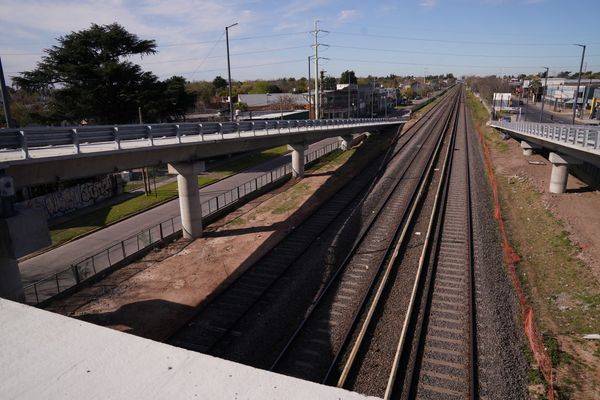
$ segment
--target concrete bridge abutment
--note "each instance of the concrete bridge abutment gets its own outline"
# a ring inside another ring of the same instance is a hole
[[[18,264],[18,258],[50,245],[51,242],[46,217],[44,213],[36,209],[16,209],[14,205],[14,183],[12,177],[4,175],[0,170],[0,297],[7,299],[21,302],[25,300],[22,280]]]
[[[177,174],[178,189],[183,237],[187,239],[195,239],[201,237],[203,231],[202,220],[202,213],[199,194],[198,179],[198,175],[205,170],[205,161],[193,161],[191,162],[185,162],[169,164],[168,169],[170,174]]]

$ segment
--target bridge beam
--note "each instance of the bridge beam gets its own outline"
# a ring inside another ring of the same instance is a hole
[[[552,152],[549,155],[549,160],[552,164],[552,169],[549,190],[550,193],[563,193],[565,192],[568,180],[568,164],[580,164],[583,162],[575,158]]]
[[[304,175],[304,156],[307,145],[304,143],[297,143],[295,144],[289,144],[288,147],[292,152],[292,174],[293,178],[302,178]]]
[[[202,213],[199,195],[198,179],[198,175],[205,170],[205,165],[204,161],[193,161],[188,162],[168,164],[169,173],[173,174],[177,174],[178,189],[183,237],[187,239],[193,239],[201,237],[203,229],[202,224]]]

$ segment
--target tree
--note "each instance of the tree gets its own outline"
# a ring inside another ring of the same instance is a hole
[[[156,45],[154,40],[141,40],[137,36],[126,31],[121,25],[115,23],[101,26],[93,23],[89,29],[71,33],[58,39],[58,45],[45,50],[45,54],[35,70],[21,73],[21,77],[13,78],[18,87],[32,91],[50,93],[47,116],[48,122],[58,122],[64,120],[72,122],[78,122],[84,119],[98,123],[126,123],[136,120],[138,106],[142,106],[142,99],[148,97],[148,92],[156,92],[157,78],[152,73],[142,71],[141,67],[127,60],[130,56],[155,54]]]
[[[212,82],[213,86],[218,90],[226,88],[228,86],[228,82],[223,78],[220,76],[216,76]]]
[[[345,70],[341,75],[339,82],[341,84],[355,84],[357,83],[357,79],[354,71],[350,70]]]
[[[324,77],[322,81],[324,91],[325,90],[335,90],[336,88],[337,81],[335,77],[329,76],[325,77]]]
[[[571,73],[570,71],[564,71],[560,72],[557,76],[559,78],[569,78]]]
[[[256,81],[253,87],[248,93],[255,94],[278,93],[282,93],[282,91],[280,87],[274,84],[267,81]]]

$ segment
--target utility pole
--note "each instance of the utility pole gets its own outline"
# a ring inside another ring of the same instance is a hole
[[[546,89],[547,85],[548,74],[549,68],[547,67],[541,67],[546,69],[545,76],[545,81],[542,92],[542,103],[540,115],[540,121],[538,122],[542,123],[545,100]]]
[[[326,71],[321,69],[320,74],[320,88],[319,86],[320,91],[318,96],[319,100],[319,111],[317,114],[317,118],[315,119],[320,119],[322,114],[321,111],[323,107],[323,101],[324,81],[324,75]]]
[[[574,96],[573,111],[572,118],[572,123],[574,126],[575,122],[576,112],[579,94],[580,83],[581,81],[582,71],[585,54],[586,49],[586,45],[578,44],[574,44],[577,46],[582,47],[582,54],[579,73],[577,87],[577,89]]]
[[[372,86],[371,101],[371,113],[370,118],[373,118],[374,108],[374,100],[375,82],[373,78],[372,82]]]
[[[312,109],[311,87],[311,56],[308,56],[308,79],[307,83],[308,89],[308,93],[309,111],[309,119],[311,119]]]
[[[348,92],[348,119],[350,119],[350,111],[351,97],[350,92],[351,86],[350,79],[348,76],[348,88],[347,86]]]
[[[226,29],[226,42],[227,56],[228,78],[228,95],[229,107],[230,121],[234,121],[233,112],[232,98],[231,75],[230,59],[229,44],[229,39],[228,32],[229,28],[236,26],[239,23],[235,23],[229,26],[226,26],[225,31]]]
[[[315,119],[320,119],[320,112],[321,102],[319,98],[319,95],[322,91],[319,90],[319,57],[318,52],[319,46],[324,45],[318,42],[318,36],[320,32],[329,32],[318,28],[318,20],[315,20],[314,25],[314,31],[311,32],[314,34],[314,46],[315,52],[314,56],[315,64],[315,89],[314,87],[315,95]]]
[[[10,102],[9,95],[6,87],[3,69],[1,59],[0,57],[0,89],[2,96],[3,106],[5,117],[7,128],[12,128],[11,123],[12,117],[11,119]]]

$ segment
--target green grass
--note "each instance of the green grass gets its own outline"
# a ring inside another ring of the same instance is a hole
[[[285,200],[279,203],[276,207],[272,209],[272,214],[283,214],[297,208],[305,192],[309,189],[309,185],[305,183],[300,182],[295,185],[288,191],[289,195]]]
[[[120,203],[114,205],[103,207],[75,217],[71,220],[52,227],[50,231],[52,245],[57,245],[98,228],[105,226],[142,211],[163,202],[176,198],[178,194],[177,187],[177,182],[172,182],[165,185],[158,187],[156,191],[147,196],[141,194],[134,194]],[[211,171],[198,177],[198,186],[202,187],[231,175],[287,153],[289,149],[284,145],[244,156],[228,163],[217,169]],[[140,182],[132,182],[125,185],[125,192],[129,192],[144,185]],[[157,177],[157,181],[165,179],[168,177]]]
[[[265,150],[259,153],[250,154],[241,158],[235,160],[222,167],[214,171],[217,172],[232,175],[241,171],[262,163],[285,154],[289,152],[287,145],[281,146]]]

